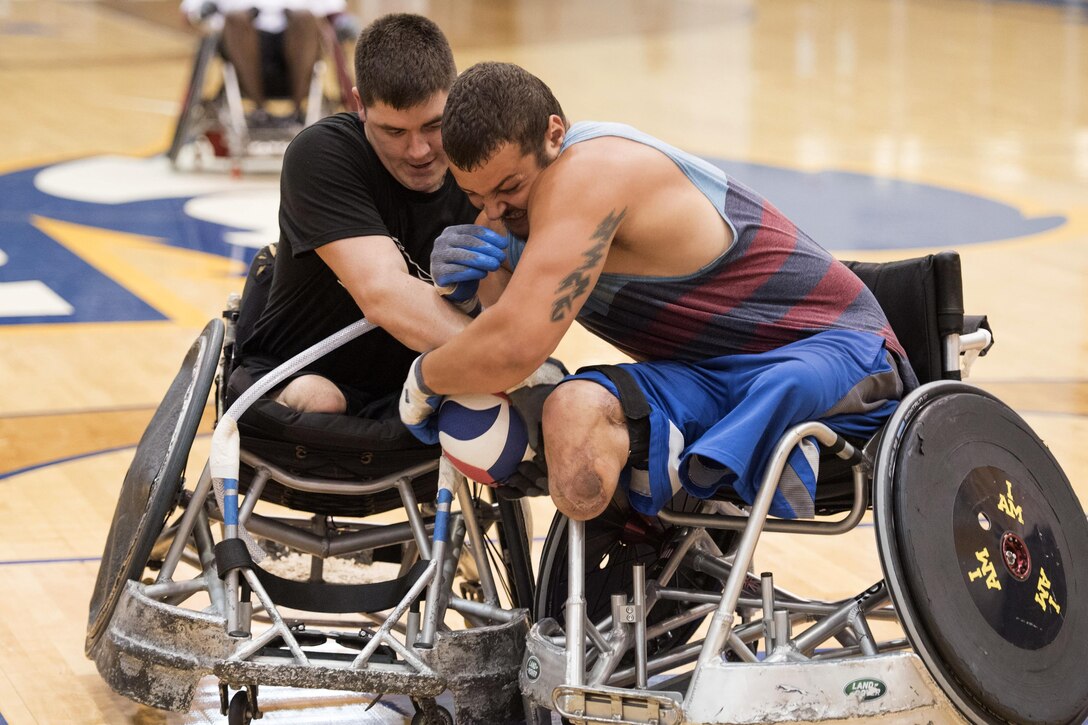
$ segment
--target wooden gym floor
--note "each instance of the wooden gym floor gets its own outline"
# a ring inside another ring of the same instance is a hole
[[[955,247],[963,258],[967,307],[989,315],[999,342],[970,379],[1005,400],[1030,422],[1063,465],[1082,502],[1088,501],[1088,224],[1088,9],[1082,1],[920,0],[459,0],[352,0],[352,9],[364,22],[384,12],[407,10],[431,15],[450,36],[460,68],[488,58],[519,62],[551,83],[571,119],[622,120],[717,161],[768,196],[825,245],[844,257],[884,260]],[[111,693],[82,652],[87,603],[120,484],[137,439],[196,333],[240,284],[242,249],[275,239],[276,177],[172,174],[163,162],[196,44],[170,0],[0,0],[0,439],[0,723],[137,723],[222,721],[206,689],[192,714],[174,715],[143,708]],[[850,594],[880,578],[870,526],[846,537],[798,543],[768,534],[760,563],[791,588],[818,594]],[[312,693],[282,693],[267,722],[360,722],[362,706],[336,693],[318,693],[319,710],[302,710]],[[570,366],[617,358],[607,347],[576,331],[563,343],[562,356]],[[539,507],[536,534],[546,530],[547,511]],[[391,709],[383,722],[401,721]]]

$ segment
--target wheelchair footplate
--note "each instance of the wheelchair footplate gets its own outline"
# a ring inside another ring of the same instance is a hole
[[[720,661],[703,665],[696,677],[686,703],[685,723],[835,723],[861,719],[911,723],[955,723],[964,721],[930,675],[919,657],[910,652],[897,652],[867,657],[830,660],[752,664]]]
[[[583,724],[640,725],[651,723],[658,725],[678,725],[684,720],[680,693],[666,693],[635,691],[605,687],[596,688],[568,686],[558,686],[553,693],[553,701],[558,714],[574,723]]]

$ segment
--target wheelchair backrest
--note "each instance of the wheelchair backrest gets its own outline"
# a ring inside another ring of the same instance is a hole
[[[238,362],[236,352],[239,345],[250,336],[267,303],[270,290],[275,260],[276,243],[260,248],[250,265],[237,310],[230,321],[234,328],[228,348],[224,352],[224,368],[222,378],[223,382],[228,381]],[[229,310],[225,315],[232,315]]]
[[[948,335],[962,333],[964,325],[964,315],[960,258],[953,250],[921,257],[884,263],[844,262],[872,291],[885,313],[921,384],[942,379],[959,379],[959,360],[946,361],[944,340]]]

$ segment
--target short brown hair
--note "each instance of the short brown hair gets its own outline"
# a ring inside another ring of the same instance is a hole
[[[355,52],[356,83],[363,105],[369,105],[378,100],[400,111],[428,100],[435,92],[448,91],[457,73],[450,44],[440,29],[433,21],[418,15],[403,13],[383,15],[360,32]]]
[[[559,115],[566,125],[566,118],[558,101],[545,83],[519,66],[507,63],[482,62],[461,73],[451,88],[443,116],[443,144],[449,161],[459,168],[470,172],[483,165],[504,142],[517,143],[524,153],[535,153],[542,165],[548,163],[543,151],[550,115]]]

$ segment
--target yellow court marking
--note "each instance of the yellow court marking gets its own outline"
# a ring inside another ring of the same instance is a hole
[[[31,218],[34,226],[48,235],[151,306],[178,324],[195,327],[204,324],[207,318],[206,310],[175,292],[161,270],[170,270],[170,280],[204,280],[238,274],[242,263],[208,253],[171,247],[157,238],[71,223],[35,215]]]

